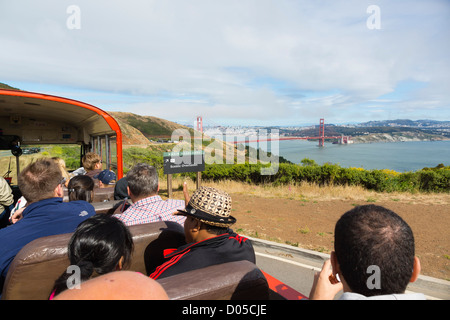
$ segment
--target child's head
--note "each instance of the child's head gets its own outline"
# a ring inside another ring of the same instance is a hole
[[[133,248],[133,240],[131,234],[126,226],[121,221],[114,217],[103,214],[96,214],[81,223],[74,232],[68,244],[68,254],[71,266],[78,266],[80,270],[80,277],[82,282],[87,280],[95,273],[99,275],[105,274],[116,270],[120,270],[130,265]],[[68,275],[65,271],[55,284],[55,293],[57,294],[67,289],[67,280]]]
[[[88,176],[83,175],[79,175],[70,179],[68,185],[68,191],[69,201],[82,200],[89,202],[93,202],[93,195],[94,183],[93,179]]]
[[[82,161],[83,166],[86,171],[92,171],[96,169],[101,169],[102,159],[98,154],[92,152],[88,152],[83,156]]]
[[[103,274],[128,265],[130,261],[133,247],[133,242],[132,237],[128,229],[121,221],[114,217],[102,214],[97,214],[84,221],[79,225],[69,241],[68,253],[71,264],[77,264],[83,261],[92,263],[95,272],[99,274]]]

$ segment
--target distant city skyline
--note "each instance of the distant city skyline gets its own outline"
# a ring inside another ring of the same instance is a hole
[[[318,124],[321,117],[327,123],[341,124],[367,122],[372,120],[419,119],[450,120],[450,20],[450,2],[443,0],[422,1],[418,0],[321,0],[276,1],[270,0],[195,0],[151,1],[137,0],[132,2],[45,0],[41,1],[21,0],[0,3],[0,82],[25,90],[61,96],[89,103],[107,111],[121,111],[157,117],[183,124],[194,124],[197,116],[201,115],[206,125],[300,126]]]

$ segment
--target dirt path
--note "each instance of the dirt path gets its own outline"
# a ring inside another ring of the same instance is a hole
[[[369,202],[349,200],[319,201],[311,201],[257,197],[252,195],[232,194],[233,202],[233,214],[237,219],[237,223],[233,228],[243,234],[327,253],[333,250],[334,232],[334,226],[341,215],[356,205],[368,204]],[[416,255],[420,258],[422,267],[422,274],[450,281],[450,206],[441,204],[417,204],[401,203],[393,201],[377,201],[376,204],[384,206],[399,214],[412,228],[416,243]]]
[[[416,248],[416,255],[420,258],[422,270],[421,274],[450,281],[450,195],[446,194],[409,194],[403,193],[393,194],[375,193],[356,189],[322,188],[314,187],[308,191],[307,187],[293,188],[289,187],[264,189],[255,186],[235,183],[203,183],[226,191],[231,194],[233,202],[233,214],[237,219],[237,223],[233,226],[234,230],[241,234],[326,253],[330,253],[334,248],[334,227],[341,215],[355,206],[373,203],[391,209],[402,217],[411,227],[414,233]],[[183,200],[182,186],[179,182],[180,189],[174,191],[174,198]],[[195,190],[195,185],[191,183],[188,190]]]

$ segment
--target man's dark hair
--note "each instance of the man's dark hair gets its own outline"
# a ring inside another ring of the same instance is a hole
[[[81,281],[85,281],[91,278],[94,272],[100,275],[115,271],[120,259],[123,258],[123,268],[128,267],[131,262],[131,258],[134,246],[132,235],[127,227],[118,218],[103,214],[97,214],[87,219],[80,224],[70,238],[68,245],[68,255],[71,265],[75,265],[79,267]],[[67,289],[67,281],[71,274],[64,271],[61,276],[55,281],[55,295]]]
[[[208,233],[216,235],[220,235],[228,232],[229,230],[229,228],[227,227],[221,227],[215,226],[202,222],[202,226],[206,231],[207,229]]]
[[[367,296],[404,293],[413,272],[415,249],[412,230],[402,218],[392,211],[383,207],[374,205],[357,206],[343,215],[338,221],[335,227],[335,251],[338,263],[343,276],[352,291]],[[367,281],[373,272],[368,272],[368,266],[377,266],[380,271],[380,288],[369,288]]]

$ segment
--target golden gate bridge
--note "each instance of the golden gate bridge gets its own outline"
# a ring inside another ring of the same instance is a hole
[[[342,135],[340,136],[325,136],[325,121],[321,117],[319,125],[319,136],[309,136],[305,137],[289,136],[275,137],[271,136],[263,137],[258,137],[255,139],[250,139],[250,138],[240,141],[234,141],[233,144],[241,144],[258,142],[263,141],[270,141],[293,140],[319,140],[319,147],[324,147],[325,139],[337,139],[339,144],[344,144],[351,143],[351,137]],[[201,116],[197,116],[197,131],[203,132],[203,121]]]

